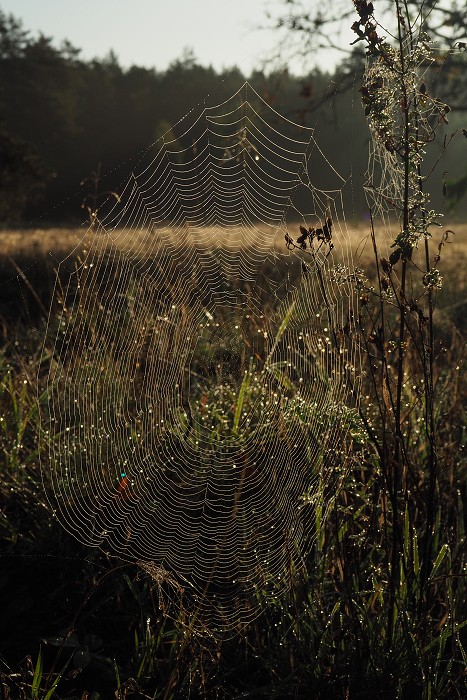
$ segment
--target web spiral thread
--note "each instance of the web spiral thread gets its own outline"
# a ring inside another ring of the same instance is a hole
[[[65,259],[59,270],[55,305],[49,319],[48,340],[53,349],[48,380],[47,424],[49,452],[41,461],[52,487],[49,497],[63,526],[82,542],[139,564],[158,581],[165,580],[188,592],[202,619],[227,630],[256,616],[260,596],[271,596],[290,585],[314,542],[318,509],[322,519],[333,503],[345,465],[345,451],[356,415],[358,356],[351,329],[357,313],[347,271],[351,267],[342,208],[342,181],[319,150],[311,131],[277,115],[247,83],[226,102],[190,114],[190,121],[129,179],[118,202],[111,198],[83,237],[75,263]],[[327,220],[332,233],[326,240],[318,236],[306,246],[285,244],[300,235],[299,225],[321,232]],[[337,185],[323,192],[315,185],[325,172]]]

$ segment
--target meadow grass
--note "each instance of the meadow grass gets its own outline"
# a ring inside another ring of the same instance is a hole
[[[426,479],[427,445],[418,437],[421,415],[416,398],[416,387],[406,386],[404,401],[413,408],[407,420],[413,435],[413,498],[401,515],[400,568],[397,591],[391,585],[390,543],[393,525],[384,472],[375,452],[365,439],[356,440],[336,501],[327,519],[316,516],[316,541],[303,571],[290,571],[294,586],[275,601],[261,601],[262,615],[234,636],[195,634],[168,583],[156,581],[135,565],[126,564],[78,544],[59,527],[46,500],[39,466],[38,449],[47,449],[38,423],[45,370],[40,365],[41,347],[58,261],[78,255],[80,236],[67,230],[4,231],[0,236],[0,282],[3,290],[0,415],[1,468],[0,503],[0,537],[2,544],[2,572],[0,583],[2,599],[0,683],[6,698],[150,697],[155,698],[311,698],[461,698],[466,684],[467,600],[465,537],[467,518],[466,464],[461,446],[465,439],[465,379],[460,371],[464,354],[467,228],[452,226],[456,236],[442,251],[442,273],[446,281],[435,299],[439,340],[437,427],[440,465],[434,513],[434,557],[422,595],[421,584],[425,515],[422,493]],[[374,281],[376,269],[368,228],[359,226],[349,230],[355,263]]]
[[[9,308],[14,315],[21,306],[23,316],[34,315],[38,309],[44,316],[49,310],[56,273],[63,261],[70,261],[64,267],[69,270],[78,256],[82,257],[92,239],[92,233],[85,225],[77,228],[7,229],[0,231],[0,282],[2,286],[3,310],[0,316],[8,316]],[[436,316],[441,325],[452,319],[457,327],[465,329],[467,313],[467,224],[451,222],[433,230],[431,242],[433,257],[444,230],[454,231],[442,251],[442,263],[443,287],[436,299]],[[355,266],[362,268],[370,278],[375,279],[375,257],[371,237],[371,226],[360,222],[342,227],[339,243],[334,252],[337,262],[344,248],[351,252]],[[396,223],[388,229],[381,222],[375,221],[376,240],[380,254],[389,257],[392,243],[397,233]],[[116,246],[121,252],[138,246],[141,239],[147,242],[147,231],[118,231],[113,237]],[[287,254],[282,229],[275,234],[272,250],[282,254]],[[204,231],[205,244],[210,245],[218,240],[218,229],[211,228]],[[287,224],[292,236],[298,233],[299,222]],[[422,262],[423,250],[415,250],[413,260]],[[259,230],[270,232],[269,228],[259,225]],[[165,233],[170,239],[171,231],[170,226]],[[147,250],[147,244],[140,250],[141,255]],[[242,244],[238,240],[233,242],[234,247]],[[297,278],[299,275],[299,263],[297,262]]]

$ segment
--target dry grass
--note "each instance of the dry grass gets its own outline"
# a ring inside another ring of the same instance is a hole
[[[54,272],[68,258],[84,257],[89,249],[95,250],[96,236],[86,226],[72,228],[22,229],[7,229],[0,232],[0,282],[6,307],[18,292],[15,279],[21,277],[24,295],[41,296],[42,313],[48,307],[53,287]],[[239,232],[234,227],[228,230],[211,227],[204,229],[175,229],[171,227],[159,228],[155,235],[154,231],[119,229],[98,234],[97,244],[102,254],[110,242],[133,257],[145,258],[158,253],[160,242],[165,242],[174,254],[193,243],[198,247],[211,250],[228,249],[231,253],[247,245],[266,257],[271,248],[280,253],[287,253],[284,238],[285,229],[281,227],[274,228],[262,224],[247,231]],[[452,320],[460,330],[464,329],[467,304],[467,224],[445,224],[442,228],[433,229],[431,245],[432,265],[443,232],[449,229],[455,232],[441,251],[442,258],[439,266],[444,280],[442,292],[437,295],[437,309],[438,321]],[[348,259],[351,252],[354,266],[362,268],[371,279],[374,275],[375,261],[369,223],[342,226],[335,222],[333,236],[337,259]],[[375,223],[379,255],[389,257],[390,247],[398,231],[395,224],[391,230],[385,230],[380,222]],[[414,251],[414,262],[425,270],[424,250]],[[299,234],[298,223],[288,223],[288,234],[296,239]]]
[[[76,250],[85,249],[92,239],[89,229],[84,226],[75,228],[7,229],[0,231],[0,256],[8,256],[14,259],[21,257],[40,257],[48,255],[59,260]],[[373,257],[369,224],[361,224],[334,227],[334,237],[338,243],[336,247],[350,245],[355,260],[368,263]],[[455,224],[445,223],[442,228],[433,230],[433,242],[436,246],[442,234],[447,229],[454,231],[454,235],[450,237],[451,243],[443,249],[443,260],[447,266],[455,265],[461,274],[461,264],[467,259],[467,224]],[[148,252],[154,244],[154,234],[145,230],[116,230],[109,235],[109,239],[123,249],[135,248],[143,244]],[[221,228],[209,227],[202,230],[202,241],[206,244],[226,245],[235,247],[245,242],[234,227],[221,235]],[[260,225],[252,231],[253,235],[273,237],[277,249],[283,245],[283,229]],[[382,251],[389,248],[397,233],[396,225],[387,232],[377,221],[375,228],[378,241]],[[175,235],[180,235],[180,231],[170,227],[159,228],[157,240],[165,239],[169,240]],[[292,237],[298,236],[298,224],[289,224],[288,230]],[[187,239],[193,238],[191,229],[186,229]],[[201,240],[198,228],[196,239]]]
[[[55,273],[65,261],[64,268],[72,268],[76,257],[85,257],[88,250],[104,253],[109,243],[137,259],[157,255],[161,243],[176,256],[190,244],[212,251],[228,249],[231,254],[247,245],[266,259],[272,248],[277,253],[288,254],[284,239],[285,228],[260,225],[245,231],[233,227],[228,230],[213,227],[176,229],[168,226],[151,231],[147,229],[132,230],[120,229],[96,234],[86,226],[67,228],[6,229],[0,232],[0,285],[3,301],[0,311],[0,317],[14,318],[21,303],[32,323],[37,312],[33,310],[36,305],[42,315],[46,314],[53,294]],[[448,224],[433,230],[430,244],[432,265],[445,230],[455,231],[441,251],[440,271],[443,278],[443,287],[436,300],[436,324],[444,327],[451,322],[461,331],[466,331],[467,307],[467,224]],[[370,279],[374,279],[376,267],[369,223],[341,225],[336,221],[333,228],[334,251],[338,260],[353,261],[353,265],[362,269]],[[389,257],[392,243],[398,232],[396,224],[387,231],[379,221],[375,225],[379,256]],[[424,249],[414,251],[413,261],[425,270]],[[299,222],[288,223],[288,234],[295,239],[299,234]]]
[[[458,440],[463,425],[462,388],[457,370],[462,341],[448,328],[439,376],[440,495],[437,501],[436,540],[439,551],[449,552],[437,567],[430,589],[434,602],[425,615],[418,616],[418,576],[411,559],[411,542],[422,542],[425,525],[422,496],[426,487],[426,443],[415,441],[413,466],[417,469],[412,509],[400,510],[409,544],[402,546],[403,570],[410,573],[397,589],[398,616],[388,655],[388,614],[392,594],[385,561],[389,559],[386,536],[392,531],[383,476],[366,444],[355,441],[355,469],[349,474],[329,521],[321,521],[317,549],[307,563],[310,573],[290,593],[264,609],[263,615],[235,640],[216,645],[187,636],[183,611],[174,613],[174,623],[162,616],[154,583],[139,572],[93,556],[60,530],[45,502],[36,449],[47,455],[50,447],[36,409],[47,361],[40,358],[43,318],[53,294],[54,272],[61,260],[85,250],[90,243],[85,230],[57,229],[0,232],[0,341],[5,348],[0,409],[0,450],[3,460],[0,483],[0,540],[9,556],[3,556],[5,572],[2,590],[7,633],[3,636],[9,660],[37,658],[38,639],[49,639],[43,668],[62,671],[69,653],[76,659],[64,673],[58,691],[61,697],[87,696],[92,687],[101,697],[122,696],[137,682],[145,692],[134,697],[167,697],[166,688],[185,698],[194,685],[193,697],[291,697],[303,698],[352,697],[420,697],[425,685],[436,698],[460,697],[465,678],[460,650],[466,646],[464,523],[466,509],[465,472]],[[446,282],[437,299],[439,322],[444,323],[447,308],[456,309],[455,325],[465,324],[467,227],[454,227],[453,243],[443,248],[442,272]],[[349,244],[356,264],[372,274],[375,262],[368,226],[349,227]],[[68,624],[76,641],[102,637],[102,651],[83,650],[90,659],[88,668],[75,668],[85,655],[82,649],[53,647]],[[17,678],[32,678],[32,670],[0,666],[0,681],[17,689]],[[114,232],[114,236],[126,250],[147,243],[147,233]],[[417,403],[408,386],[407,398],[415,407],[408,415],[412,435],[419,432]],[[375,228],[384,254],[385,241],[380,225]],[[206,238],[219,241],[216,229],[205,231]],[[282,233],[276,247],[286,252]],[[169,239],[177,234],[172,228],[164,230]],[[292,225],[290,235],[297,236],[298,226]],[[55,677],[51,671],[41,689]],[[342,233],[336,224],[336,239]]]

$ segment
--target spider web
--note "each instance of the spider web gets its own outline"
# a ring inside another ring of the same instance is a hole
[[[435,164],[426,172],[422,172],[425,146],[435,139],[438,131],[448,124],[449,107],[433,94],[440,91],[441,76],[440,63],[434,60],[430,44],[421,26],[403,41],[402,59],[395,48],[385,47],[393,67],[389,65],[381,58],[368,57],[361,90],[370,134],[368,161],[365,189],[367,203],[375,218],[379,220],[389,252],[397,235],[394,230],[401,227],[407,185],[410,208],[412,212],[406,231],[402,231],[396,242],[415,248],[424,237],[430,237],[427,228],[434,223],[438,226],[440,216],[428,209],[431,198],[429,180],[435,169]],[[411,165],[406,178],[404,156],[406,129],[404,105],[407,100],[409,109],[416,111],[417,127],[417,137],[407,141]],[[394,80],[394,73],[397,69],[404,80]],[[457,53],[460,49],[450,49],[449,54]],[[420,188],[421,181],[425,187]]]
[[[83,236],[77,258],[64,260],[58,271],[55,300],[50,314],[46,344],[53,347],[48,380],[46,426],[50,451],[40,458],[52,487],[49,497],[60,523],[79,541],[140,565],[161,587],[163,580],[184,596],[201,623],[226,630],[257,616],[261,599],[272,597],[292,585],[337,494],[357,416],[358,352],[352,337],[356,310],[348,271],[352,269],[342,204],[343,181],[322,154],[311,130],[278,115],[246,82],[227,102],[193,110],[178,124],[177,135],[164,140],[130,177],[118,200],[109,198]],[[330,183],[326,190],[317,188],[316,182]]]

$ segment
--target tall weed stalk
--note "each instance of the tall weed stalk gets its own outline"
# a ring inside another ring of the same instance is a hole
[[[371,134],[370,172],[366,185],[375,267],[375,286],[360,282],[361,313],[358,324],[368,380],[368,401],[362,407],[366,423],[372,426],[369,436],[376,457],[373,461],[374,499],[380,514],[372,526],[381,529],[381,580],[387,580],[385,653],[391,655],[402,640],[418,659],[420,687],[433,697],[440,697],[441,667],[452,669],[465,658],[458,625],[466,617],[463,539],[455,512],[466,504],[451,503],[447,495],[462,478],[453,447],[460,438],[461,412],[445,420],[457,389],[460,358],[450,358],[436,329],[434,312],[438,290],[443,286],[439,265],[444,247],[452,235],[451,231],[441,232],[436,242],[432,227],[441,227],[441,215],[430,208],[430,200],[425,169],[425,152],[448,121],[449,106],[432,95],[429,76],[439,74],[439,62],[423,32],[424,3],[414,19],[405,0],[395,0],[396,24],[395,40],[389,44],[374,17],[373,4],[364,0],[354,0],[358,18],[352,27],[367,49],[367,65],[360,90]],[[396,232],[387,251],[383,250],[379,227]],[[440,663],[434,664],[430,652],[436,647]],[[443,448],[451,444],[451,454]]]

